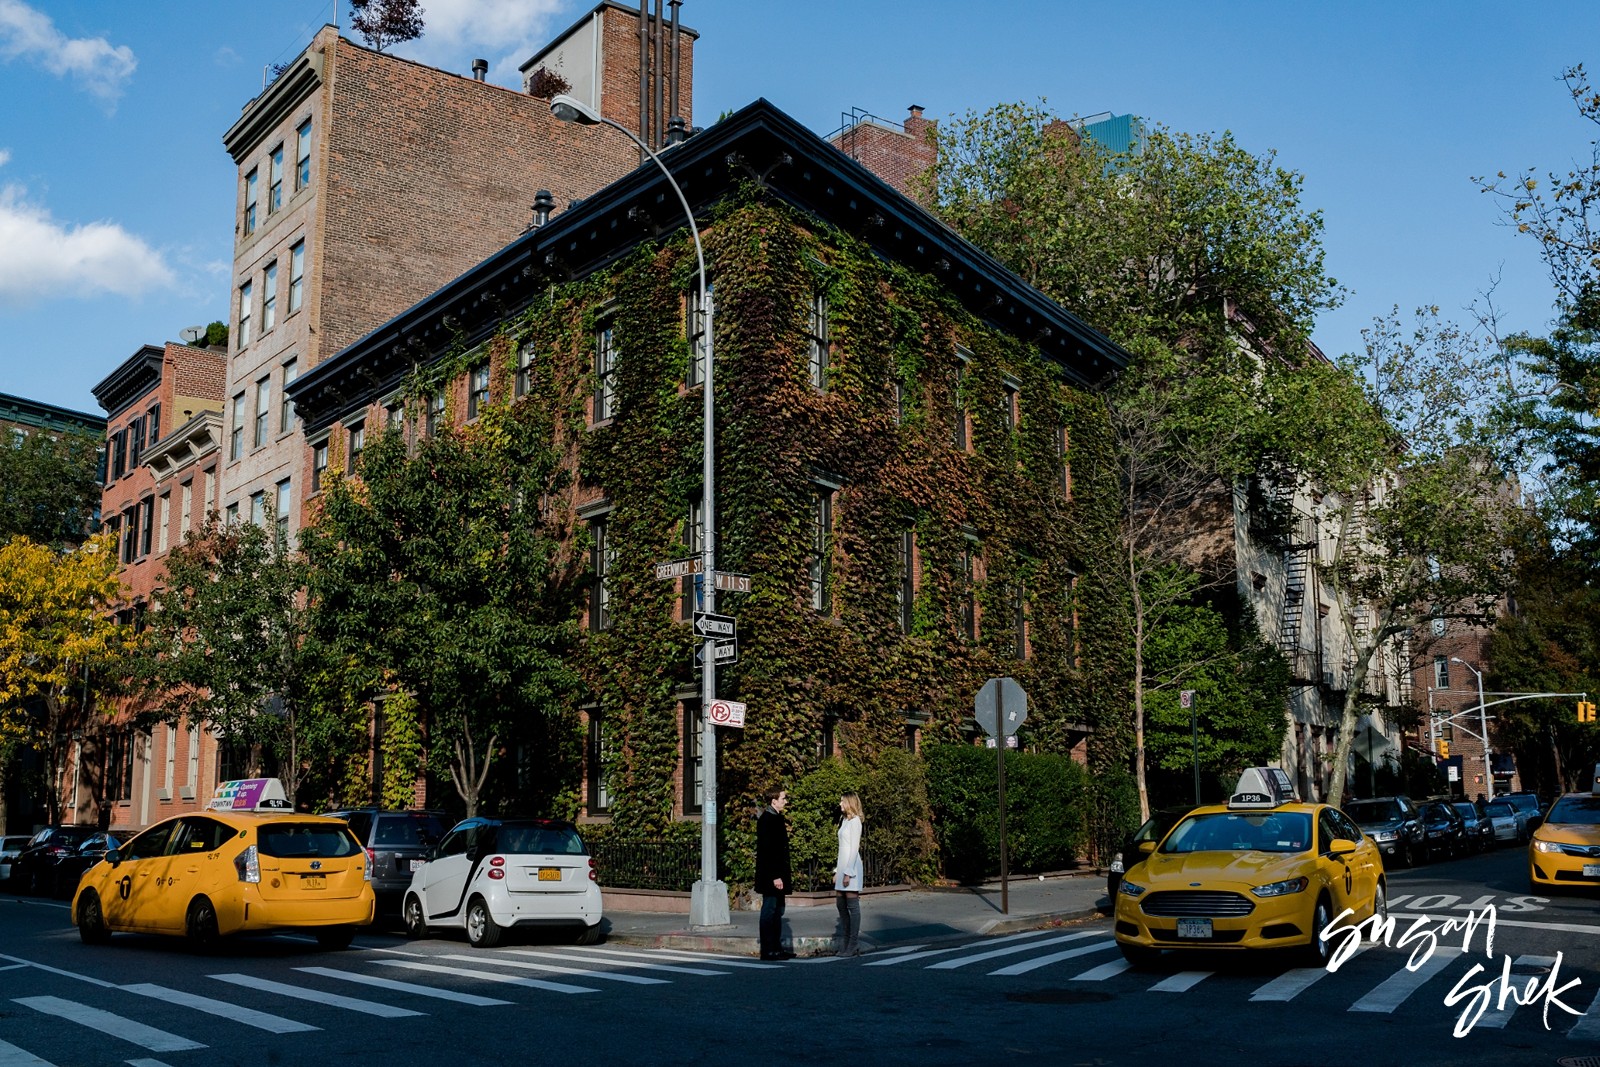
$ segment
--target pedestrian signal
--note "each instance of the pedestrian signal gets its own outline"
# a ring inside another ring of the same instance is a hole
[[[1442,759],[1450,759],[1450,742],[1447,740],[1439,740],[1439,754]]]

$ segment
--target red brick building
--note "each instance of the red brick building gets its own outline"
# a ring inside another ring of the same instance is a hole
[[[639,165],[638,152],[622,138],[595,138],[552,118],[548,100],[486,82],[481,67],[470,75],[439,70],[358,46],[326,26],[261,95],[249,102],[222,140],[238,168],[230,353],[225,394],[222,495],[224,515],[298,530],[311,475],[285,386],[466,270],[529,228],[535,192],[548,189],[557,205],[586,196]],[[649,121],[657,143],[664,111],[692,121],[693,30],[648,21],[641,39],[641,11],[604,1],[523,67],[525,87],[541,68],[557,75],[586,102],[630,129]],[[359,443],[364,429],[359,420],[344,429]]]

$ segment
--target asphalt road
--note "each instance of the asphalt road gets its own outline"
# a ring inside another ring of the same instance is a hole
[[[1368,945],[1333,971],[1292,969],[1281,961],[1187,955],[1152,973],[1125,969],[1105,918],[1047,930],[911,948],[859,958],[762,964],[748,957],[522,942],[483,952],[450,938],[411,943],[388,931],[362,935],[350,951],[323,952],[309,939],[287,936],[239,941],[206,958],[162,939],[120,935],[104,948],[80,945],[62,903],[0,896],[0,1067],[396,1064],[747,1064],[847,1058],[877,1064],[1252,1064],[1555,1064],[1564,1057],[1600,1056],[1600,897],[1570,896],[1547,900],[1528,894],[1521,848],[1390,874],[1395,926],[1389,945]],[[1508,962],[1517,992],[1536,986],[1531,1003],[1494,1008]],[[1448,922],[1494,912],[1493,947],[1485,920],[1470,936]],[[1488,989],[1488,1009],[1474,1019],[1480,987]]]

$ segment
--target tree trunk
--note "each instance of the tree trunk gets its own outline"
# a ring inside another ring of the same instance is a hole
[[[1134,754],[1136,785],[1139,799],[1141,823],[1150,818],[1150,805],[1148,793],[1146,769],[1143,663],[1144,614],[1139,584],[1134,577],[1131,584],[1134,630],[1133,652]]]
[[[454,740],[451,764],[452,780],[466,807],[466,817],[471,818],[476,816],[483,786],[492,762],[493,753],[498,739],[497,733],[491,735],[480,762],[469,728],[463,725],[461,732]]]
[[[1359,699],[1370,670],[1370,661],[1376,649],[1375,645],[1357,646],[1358,652],[1346,692],[1338,739],[1335,749],[1333,764],[1333,776],[1326,802],[1335,807],[1341,806],[1345,784],[1346,770],[1352,748],[1356,725],[1359,715]]]

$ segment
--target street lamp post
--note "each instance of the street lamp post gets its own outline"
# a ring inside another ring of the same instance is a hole
[[[703,423],[703,530],[701,587],[705,612],[715,612],[715,493],[713,371],[713,309],[709,299],[705,260],[696,220],[683,191],[656,153],[629,129],[601,115],[574,97],[563,94],[551,99],[551,112],[558,121],[608,126],[626,135],[660,170],[677,197],[687,219],[697,258],[699,307],[704,316]],[[730,923],[727,888],[717,877],[716,735],[710,712],[716,695],[715,638],[707,636],[702,649],[702,797],[701,878],[692,886],[690,926],[718,926]]]
[[[1451,661],[1467,668],[1475,675],[1479,695],[1480,729],[1483,741],[1486,790],[1485,794],[1486,800],[1493,800],[1495,795],[1489,739],[1486,722],[1486,715],[1482,674],[1477,668],[1458,657],[1451,656]]]

